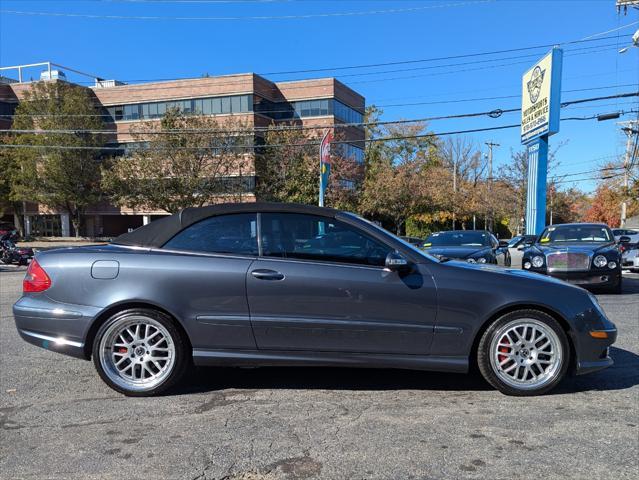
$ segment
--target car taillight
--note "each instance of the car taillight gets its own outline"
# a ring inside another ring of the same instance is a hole
[[[51,285],[51,281],[48,275],[35,259],[30,262],[25,278],[23,281],[23,293],[34,292],[41,292],[47,290]]]

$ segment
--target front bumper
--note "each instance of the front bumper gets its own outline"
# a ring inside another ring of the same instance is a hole
[[[607,329],[608,338],[602,339],[592,338],[582,339],[575,366],[575,375],[581,375],[598,371],[612,366],[614,362],[610,355],[610,346],[616,341],[617,335],[617,331],[615,327],[614,329]]]
[[[621,276],[621,271],[619,267],[615,268],[617,269],[605,271],[606,270],[599,271],[591,270],[587,271],[567,272],[548,272],[545,270],[528,270],[536,273],[540,273],[546,275],[565,281],[569,283],[583,287],[614,287],[619,283]]]

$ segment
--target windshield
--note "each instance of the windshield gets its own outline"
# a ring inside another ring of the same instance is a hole
[[[435,246],[490,246],[490,239],[488,233],[480,231],[449,231],[447,232],[439,232],[431,234],[427,239],[425,243],[426,247]]]
[[[610,242],[614,239],[611,232],[606,226],[588,225],[582,225],[578,226],[570,226],[550,227],[546,228],[540,237],[540,243],[544,244],[553,243],[557,243],[600,242],[605,243]]]

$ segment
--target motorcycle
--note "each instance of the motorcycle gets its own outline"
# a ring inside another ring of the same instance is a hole
[[[34,256],[34,252],[32,248],[26,247],[18,247],[16,244],[17,236],[16,232],[10,232],[0,237],[0,261],[5,264],[16,264],[19,266],[29,264]]]

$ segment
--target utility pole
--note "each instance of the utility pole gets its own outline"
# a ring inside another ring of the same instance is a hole
[[[453,160],[453,201],[452,224],[452,230],[455,230],[456,224],[456,218],[457,186],[457,160],[455,157]]]
[[[484,143],[489,147],[488,162],[489,162],[488,169],[488,187],[489,197],[493,196],[492,195],[493,179],[493,147],[499,147],[500,145],[491,141]],[[492,232],[493,230],[493,216],[494,218],[493,205],[494,203],[490,197],[487,202],[490,204],[490,217],[489,224],[487,227],[488,230]]]
[[[633,128],[633,125],[639,125],[639,121],[629,121],[627,122],[622,122],[622,131],[627,135],[626,149],[623,166],[624,171],[623,188],[623,200],[621,206],[620,226],[624,228],[627,218],[627,208],[629,184],[629,175],[631,167],[631,159],[635,153],[633,150],[636,146],[633,140],[634,135],[639,136],[639,129]]]

